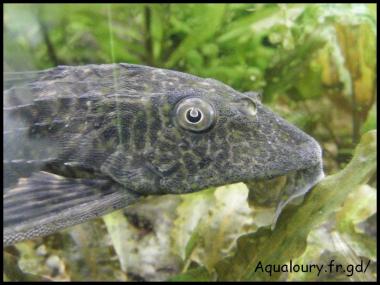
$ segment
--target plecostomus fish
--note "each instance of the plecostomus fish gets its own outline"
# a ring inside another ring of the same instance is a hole
[[[257,93],[241,93],[218,81],[211,79],[205,79],[179,72],[130,64],[111,64],[105,65],[63,66],[31,74],[29,79],[15,77],[5,80],[10,84],[4,92],[4,171],[3,175],[5,186],[3,197],[4,215],[4,245],[50,234],[66,227],[87,221],[133,203],[143,196],[157,194],[179,194],[199,191],[208,187],[228,184],[236,182],[258,183],[287,175],[285,185],[274,201],[278,215],[286,204],[305,194],[323,175],[322,168],[321,150],[316,141],[263,106]],[[272,191],[270,187],[255,194],[258,198]]]

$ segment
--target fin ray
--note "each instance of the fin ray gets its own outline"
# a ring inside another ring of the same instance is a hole
[[[4,215],[3,221],[4,227],[4,234],[3,245],[9,245],[24,240],[46,235],[52,233],[69,226],[84,222],[92,218],[103,215],[112,211],[126,206],[138,198],[138,195],[128,191],[122,188],[110,180],[102,179],[85,179],[67,178],[47,172],[40,171],[27,178],[20,179],[15,187],[7,189],[3,197]]]

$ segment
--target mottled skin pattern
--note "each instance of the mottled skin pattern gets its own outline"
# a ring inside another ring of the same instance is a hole
[[[50,233],[69,225],[75,224],[124,206],[137,199],[138,195],[194,192],[209,187],[242,181],[263,180],[295,172],[305,182],[288,187],[279,203],[286,203],[292,195],[305,193],[305,184],[314,184],[321,176],[321,150],[316,141],[263,106],[256,93],[239,93],[221,82],[174,71],[127,64],[109,65],[91,65],[75,67],[62,66],[39,73],[35,79],[4,91],[5,109],[5,148],[4,177],[7,188],[4,195],[5,218],[5,244]],[[215,122],[211,128],[201,132],[193,132],[180,127],[176,121],[175,108],[182,99],[193,97],[204,99],[212,105],[215,111]],[[89,207],[91,200],[101,204],[107,195],[117,195],[115,201],[104,203],[100,211],[94,205],[87,218],[63,213],[71,208]],[[51,203],[35,205],[37,191],[42,197],[52,192],[52,188],[62,192],[62,201],[52,194],[54,210],[50,211]],[[79,200],[66,196],[69,191],[81,196]],[[66,222],[57,224],[55,217],[62,214]],[[21,195],[28,198],[29,206],[23,206]],[[62,191],[61,183],[66,183],[71,186]],[[53,181],[41,187],[45,179]],[[82,186],[92,181],[93,185],[89,187]],[[45,222],[48,216],[53,221]],[[255,114],[251,112],[252,108],[256,109]],[[53,227],[46,230],[53,223]]]

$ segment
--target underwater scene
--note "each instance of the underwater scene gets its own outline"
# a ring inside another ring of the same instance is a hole
[[[3,17],[3,281],[377,281],[377,275],[377,107],[377,4],[4,4]]]

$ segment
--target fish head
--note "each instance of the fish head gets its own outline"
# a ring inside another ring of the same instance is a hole
[[[104,165],[103,170],[115,179],[135,191],[146,194],[181,193],[195,192],[210,187],[239,182],[270,179],[315,166],[321,168],[321,149],[317,142],[311,137],[273,112],[263,105],[257,93],[241,93],[216,80],[201,78],[178,72],[159,69],[152,69],[149,76],[150,80],[145,82],[147,90],[154,90],[150,97],[143,99],[145,121],[142,128],[144,135],[136,139],[139,128],[135,128],[135,149],[122,148]],[[140,149],[135,151],[140,141]]]

